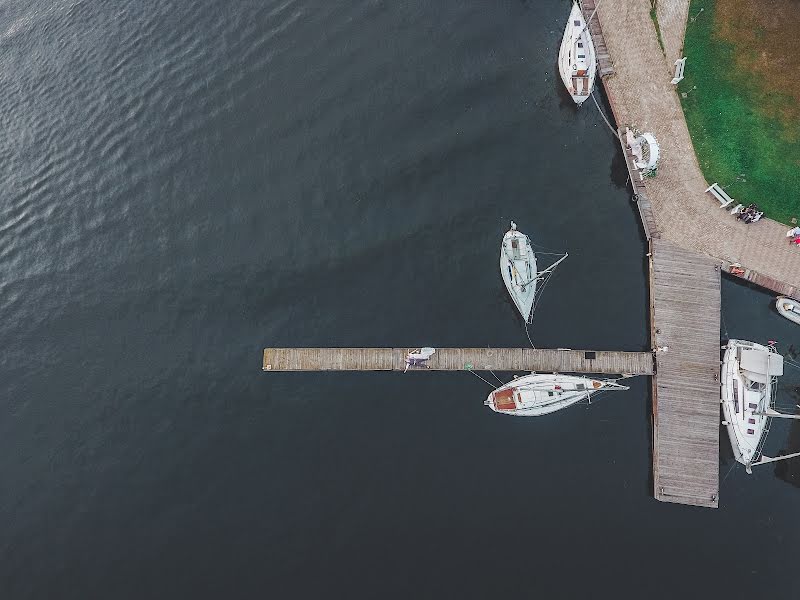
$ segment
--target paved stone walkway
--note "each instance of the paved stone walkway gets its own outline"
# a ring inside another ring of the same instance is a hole
[[[653,132],[661,146],[661,158],[657,176],[646,180],[646,188],[661,237],[683,248],[713,257],[724,264],[739,263],[748,270],[748,278],[779,292],[797,295],[800,291],[800,248],[790,246],[785,234],[790,227],[764,218],[751,226],[738,221],[712,197],[703,192],[708,186],[698,165],[677,93],[671,83],[674,60],[680,55],[688,11],[688,0],[659,0],[658,13],[667,57],[661,52],[649,12],[650,0],[603,0],[597,12],[616,73],[605,79],[604,83],[619,126],[634,125],[643,131]],[[685,69],[693,68],[689,57]]]
[[[674,65],[676,60],[683,57],[682,52],[684,36],[687,24],[689,5],[689,0],[657,0],[657,16],[665,48],[667,65]]]

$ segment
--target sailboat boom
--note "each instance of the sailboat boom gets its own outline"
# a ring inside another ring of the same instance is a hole
[[[758,415],[771,417],[776,418],[780,418],[793,419],[800,420],[800,414],[788,414],[779,412],[772,409],[767,409],[766,411],[754,413]]]
[[[537,279],[555,269],[555,267],[563,261],[568,257],[568,253],[565,253],[563,256],[547,268],[537,274]]]
[[[753,466],[785,460],[793,458],[800,457],[800,452],[796,452],[790,454],[773,457],[762,456],[757,462],[749,463]]]

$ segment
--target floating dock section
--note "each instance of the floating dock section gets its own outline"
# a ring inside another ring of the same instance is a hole
[[[521,371],[641,375],[652,375],[654,364],[652,352],[591,351],[562,349],[502,348],[437,348],[436,352],[427,362],[425,367],[408,369],[408,371]],[[263,355],[263,371],[406,371],[406,356],[417,348],[265,348]]]
[[[709,258],[680,248],[667,241],[653,238],[651,242],[650,272],[651,334],[656,349],[656,375],[653,379],[653,458],[654,496],[660,501],[718,508],[720,417],[720,266]]]

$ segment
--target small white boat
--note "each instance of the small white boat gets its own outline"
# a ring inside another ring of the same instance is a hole
[[[436,353],[436,349],[432,347],[421,347],[421,348],[413,350],[406,355],[404,372],[407,372],[411,368],[428,368],[428,362],[432,356]]]
[[[558,62],[559,71],[563,82],[578,107],[588,98],[592,91],[596,72],[596,59],[595,50],[588,27],[576,1],[572,8],[559,51]]]
[[[800,324],[800,302],[791,298],[785,297],[778,297],[776,301],[776,308],[781,315],[797,324]]]
[[[591,395],[601,390],[625,390],[630,389],[611,380],[599,380],[581,376],[573,376],[558,374],[539,374],[533,373],[514,380],[490,393],[484,404],[499,413],[520,416],[540,416],[563,409],[585,399],[590,399]]]
[[[731,339],[726,346],[721,371],[721,400],[723,408],[724,420],[736,460],[744,465],[749,474],[752,466],[794,457],[800,454],[796,453],[772,458],[762,455],[762,449],[773,417],[799,419],[800,415],[782,413],[774,410],[777,377],[783,375],[783,357],[771,346],[766,346],[752,342]]]
[[[537,294],[537,284],[550,275],[558,264],[566,258],[567,254],[562,255],[556,262],[540,273],[537,267],[537,259],[528,236],[518,231],[516,225],[512,220],[510,229],[503,237],[500,254],[500,267],[502,278],[511,297],[523,318],[529,323],[531,318]]]

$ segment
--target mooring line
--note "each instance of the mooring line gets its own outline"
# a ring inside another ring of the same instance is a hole
[[[601,116],[611,132],[617,139],[621,141],[621,139],[618,133],[612,126],[609,121],[606,117],[604,113],[594,95],[594,91],[592,91],[591,96]]]

